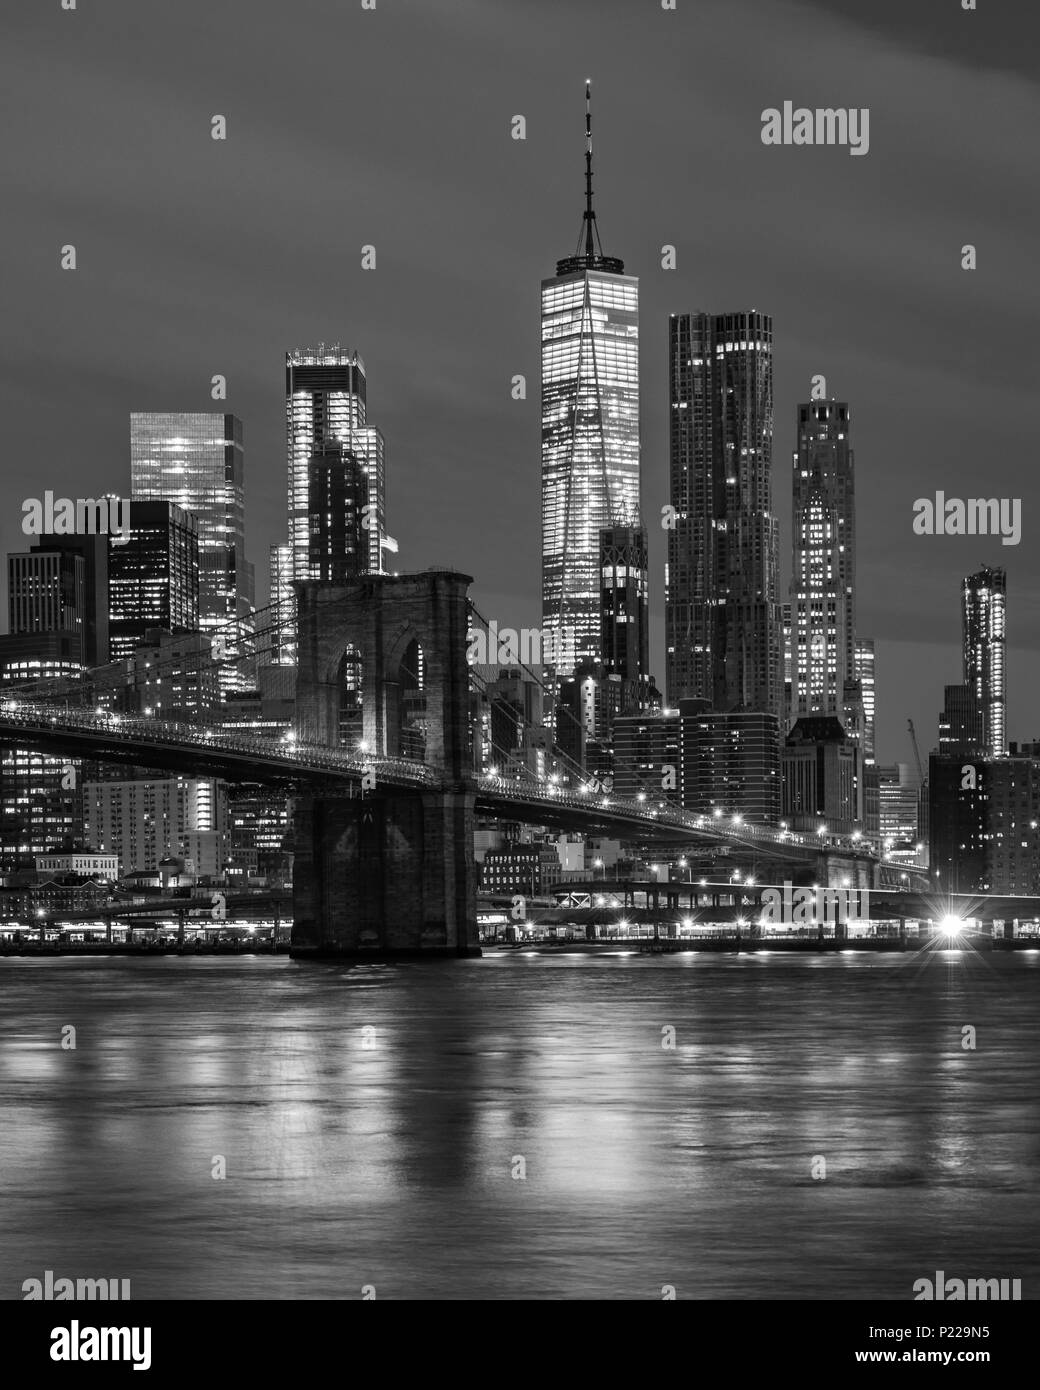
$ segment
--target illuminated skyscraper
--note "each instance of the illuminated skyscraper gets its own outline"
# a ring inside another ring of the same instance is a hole
[[[862,744],[865,764],[872,765],[876,758],[876,663],[875,640],[871,638],[857,638],[855,644],[855,674],[859,684],[864,715]]]
[[[793,627],[792,604],[788,602],[780,605],[781,617],[781,631],[783,674],[783,716],[781,720],[781,732],[785,735],[793,721],[791,712],[793,701]]]
[[[295,644],[294,627],[294,597],[292,587],[292,551],[288,544],[270,546],[269,558],[270,620],[268,641],[260,646],[260,654],[262,661],[278,664],[293,664]]]
[[[983,756],[985,752],[982,713],[974,690],[965,684],[945,686],[944,706],[939,718],[939,751],[940,755],[965,756]]]
[[[638,279],[625,274],[622,260],[602,254],[592,199],[592,157],[590,87],[586,88],[586,181],[583,226],[575,254],[558,262],[555,275],[541,283],[542,401],[542,621],[562,659],[555,664],[559,675],[571,674],[577,664],[602,662],[601,629],[600,534],[605,527],[639,526],[639,511]]]
[[[384,573],[384,554],[397,552],[397,543],[386,533],[386,487],[385,444],[381,432],[367,424],[367,382],[364,365],[358,352],[320,343],[313,349],[300,349],[286,354],[286,401],[290,580],[328,578],[329,566],[319,559],[313,536],[314,516],[311,505],[312,463],[314,459],[330,460],[329,450],[339,447],[345,468],[361,468],[367,493],[361,521],[368,552],[361,559],[360,572]],[[278,643],[282,661],[295,661],[294,618],[284,628]]]
[[[1006,727],[1006,574],[1003,569],[987,567],[963,579],[962,591],[964,683],[975,698],[981,715],[983,748],[990,757],[1001,757],[1007,754]]]
[[[254,570],[245,557],[242,423],[235,415],[215,413],[137,413],[131,413],[131,494],[134,501],[167,501],[196,516],[198,523],[199,569],[199,625],[204,632],[220,629],[228,657],[240,656],[248,640],[254,599]],[[254,683],[245,668],[228,663],[221,667],[222,688],[244,688]]]
[[[630,686],[619,705],[627,713],[649,708],[650,688],[648,649],[647,533],[643,525],[604,528],[600,535],[600,557],[601,657],[605,675]]]
[[[675,708],[682,699],[704,699],[714,711],[754,710],[783,717],[784,689],[781,607],[777,600],[779,527],[772,510],[771,473],[773,418],[771,317],[751,311],[716,316],[703,313],[672,315],[669,322],[670,398],[670,501],[666,587],[666,687],[668,704]]]
[[[364,365],[358,353],[319,343],[318,348],[293,351],[286,355],[286,395],[289,495],[289,537],[293,579],[320,578],[318,562],[311,545],[311,460],[330,446],[340,445],[345,454],[351,454],[366,475],[368,496],[364,525],[369,549],[362,572],[383,573],[383,551],[397,548],[386,534],[385,495],[385,444],[380,431],[367,425],[367,383]]]
[[[87,568],[92,559],[95,563],[108,537],[59,538],[59,544],[8,556],[9,634],[0,638],[0,688],[8,684],[75,677],[83,671],[88,643],[95,641],[87,629]],[[80,761],[16,747],[0,749],[0,869],[9,870],[31,868],[34,855],[82,841],[83,821]],[[64,544],[65,539],[85,541],[85,554]],[[96,647],[90,647],[91,656],[96,658]]]
[[[109,536],[109,638],[111,658],[117,660],[130,656],[137,647],[150,643],[152,628],[177,634],[199,631],[199,524],[195,515],[168,501],[132,501],[126,510],[129,518],[126,542],[119,544]]]
[[[310,460],[310,562],[320,579],[338,583],[367,569],[369,534],[363,529],[364,509],[368,499],[367,481],[364,470],[354,455],[341,445],[332,444],[315,451]]]
[[[64,633],[75,637],[75,661],[83,663],[83,649],[85,590],[85,561],[80,554],[42,546],[27,553],[8,555],[8,590],[9,634],[14,635]]]
[[[847,696],[856,697],[847,687],[857,682],[855,576],[854,462],[850,444],[848,404],[842,402],[815,401],[798,406],[797,447],[793,457],[793,609],[794,695],[793,713],[796,718],[805,715],[834,715],[844,719]]]

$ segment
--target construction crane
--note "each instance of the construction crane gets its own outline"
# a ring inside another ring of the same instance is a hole
[[[925,783],[925,776],[921,757],[916,736],[914,725],[912,719],[908,719],[908,727],[911,739],[919,781],[919,786],[923,787]]]

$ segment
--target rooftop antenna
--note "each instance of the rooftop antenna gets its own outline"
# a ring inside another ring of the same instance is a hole
[[[603,255],[593,203],[591,95],[591,79],[586,79],[585,206],[583,216],[583,227],[580,231],[574,255],[557,262],[557,275],[571,274],[593,269],[619,275],[624,273],[624,262],[618,258]]]
[[[585,233],[585,254],[587,262],[591,263],[595,257],[594,236],[594,229],[595,214],[593,208],[592,179],[592,134],[591,111],[591,79],[586,80],[586,150],[585,154],[586,170],[585,180],[586,184]]]

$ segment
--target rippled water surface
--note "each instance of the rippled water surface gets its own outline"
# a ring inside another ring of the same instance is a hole
[[[23,1279],[54,1275],[130,1278],[133,1298],[357,1298],[368,1284],[382,1297],[656,1298],[667,1283],[682,1297],[910,1298],[917,1277],[1020,1277],[1024,1299],[1040,1291],[1040,953],[981,956],[968,952],[912,956],[499,956],[474,961],[347,968],[270,958],[2,960],[0,968],[0,1297],[20,1298]],[[76,1050],[61,1049],[63,1026],[76,1028]],[[966,1025],[976,1029],[976,1050],[962,1046]]]

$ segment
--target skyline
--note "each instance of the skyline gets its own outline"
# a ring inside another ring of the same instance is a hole
[[[653,524],[667,498],[667,315],[754,307],[773,318],[776,336],[774,500],[781,525],[781,599],[791,575],[789,496],[781,460],[794,450],[795,411],[817,370],[856,416],[860,630],[878,639],[878,761],[910,761],[906,717],[933,746],[944,685],[959,679],[959,587],[963,576],[990,564],[1009,571],[1009,738],[1034,739],[1024,700],[1039,672],[1037,578],[1025,559],[1033,516],[1025,498],[1022,547],[1002,549],[998,539],[913,536],[911,507],[918,496],[1022,495],[1027,459],[1025,401],[1037,352],[1029,333],[1027,241],[1002,218],[1010,197],[1035,198],[1032,182],[1011,172],[1022,144],[1001,130],[1030,122],[1036,86],[998,76],[1000,102],[987,99],[991,70],[960,67],[944,34],[973,25],[964,60],[1013,61],[990,48],[986,15],[952,16],[907,46],[901,20],[887,16],[885,36],[804,5],[705,6],[702,71],[678,113],[668,87],[694,16],[679,13],[621,24],[633,53],[562,15],[560,53],[544,50],[501,6],[356,18],[377,28],[356,101],[366,114],[364,151],[327,132],[325,97],[298,100],[296,38],[273,7],[260,6],[234,71],[198,65],[197,34],[218,38],[227,19],[195,4],[135,27],[132,8],[118,2],[80,26],[67,52],[51,17],[21,16],[12,23],[10,89],[33,118],[13,158],[14,219],[5,231],[25,272],[10,293],[55,327],[41,361],[4,347],[9,496],[127,490],[129,413],[226,409],[244,420],[249,558],[261,572],[257,604],[264,602],[267,546],[284,538],[284,352],[298,342],[339,340],[363,355],[372,383],[371,411],[387,441],[388,504],[402,572],[446,562],[476,574],[475,601],[504,625],[531,626],[538,620],[538,286],[574,233],[583,81],[591,73],[596,91],[596,199],[606,247],[640,278],[643,511],[650,531],[651,672],[663,682],[664,534]],[[759,142],[761,108],[791,97],[872,108],[870,155],[851,161],[846,151],[766,149]],[[435,27],[447,76],[409,70],[414,100],[432,113],[426,134],[394,117],[387,79],[405,23],[411,41]],[[126,41],[170,49],[157,70],[179,73],[176,91],[162,78],[148,97],[157,118],[125,129],[120,92],[137,80],[120,56],[114,97],[97,78]],[[747,42],[754,101],[729,93],[712,68],[751,14],[760,28]],[[287,92],[253,91],[255,45],[287,54]],[[19,55],[46,41],[50,74],[24,93]],[[352,177],[400,216],[357,214]],[[29,227],[19,193],[43,177],[51,191]],[[475,55],[510,31],[517,41],[490,70]],[[59,275],[57,249],[72,240],[81,252],[76,274]],[[26,548],[9,507],[0,539],[6,551]],[[209,141],[210,112],[228,111],[227,145]],[[55,443],[42,474],[38,456],[39,410]],[[979,244],[980,271],[959,269],[962,242]],[[360,270],[360,246],[371,240],[381,252],[376,272]],[[231,219],[211,196],[232,172]],[[840,82],[811,75],[840,49]],[[76,153],[94,160],[89,190],[76,180]],[[228,374],[228,400],[209,399],[212,373]],[[508,139],[514,112],[528,116],[527,142]],[[453,99],[450,60],[465,68],[468,86]],[[677,245],[678,270],[659,270],[662,244]],[[527,401],[509,399],[513,373],[526,373]],[[331,23],[356,23],[327,4],[309,5]],[[175,64],[188,31],[194,47],[186,75]],[[978,112],[974,129],[952,124],[962,110]],[[704,210],[704,184],[723,194]],[[460,276],[472,277],[477,290],[460,296]]]

